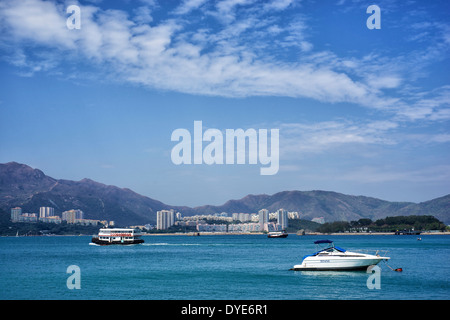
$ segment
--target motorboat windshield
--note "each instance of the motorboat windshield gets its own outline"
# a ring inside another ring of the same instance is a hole
[[[329,240],[318,240],[313,243],[319,248],[320,248],[319,244],[328,244],[328,246],[323,247],[315,253],[308,256],[313,256],[318,254],[322,252],[326,252],[330,253],[338,251],[343,253],[347,251],[347,250],[334,245],[333,241]]]

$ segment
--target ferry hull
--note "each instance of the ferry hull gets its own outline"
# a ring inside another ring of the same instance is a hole
[[[143,239],[135,239],[131,241],[111,241],[101,240],[97,238],[93,237],[95,238],[92,238],[92,243],[94,243],[98,245],[129,245],[145,243]]]
[[[289,235],[287,234],[283,234],[279,235],[268,235],[268,238],[285,238]]]

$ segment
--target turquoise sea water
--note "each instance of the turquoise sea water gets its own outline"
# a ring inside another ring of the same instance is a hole
[[[422,241],[417,241],[417,236],[298,236],[290,234],[286,239],[268,239],[265,235],[181,236],[144,236],[145,244],[130,246],[92,246],[88,236],[12,237],[0,237],[0,299],[117,299],[238,300],[352,299],[385,300],[418,299],[425,300],[450,299],[450,236],[440,235],[422,235]],[[370,274],[363,272],[301,272],[288,270],[294,265],[300,263],[303,256],[317,251],[313,241],[326,238],[334,241],[336,245],[351,251],[359,249],[374,250],[380,249],[387,250],[391,259],[388,263],[393,268],[403,268],[403,272],[394,272],[381,261],[380,289],[368,289],[367,280]],[[69,265],[79,266],[81,289],[67,289],[67,279],[72,275],[66,272]]]

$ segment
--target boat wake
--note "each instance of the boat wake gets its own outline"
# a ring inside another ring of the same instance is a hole
[[[202,244],[198,244],[192,243],[194,244],[186,243],[143,243],[142,246],[199,246]]]

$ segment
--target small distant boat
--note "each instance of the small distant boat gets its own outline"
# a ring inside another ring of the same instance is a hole
[[[319,240],[314,242],[316,245],[321,244],[327,244],[329,246],[310,255],[304,256],[301,264],[295,266],[290,270],[301,271],[327,271],[350,270],[367,270],[367,267],[378,264],[381,261],[390,259],[390,257],[384,257],[377,254],[375,255],[353,252],[334,246],[333,241],[329,240]]]
[[[285,230],[281,230],[283,231],[269,232],[268,234],[268,238],[286,238],[288,235]]]
[[[100,245],[127,245],[144,243],[144,239],[140,239],[141,235],[141,231],[137,229],[125,228],[103,228],[99,230],[98,235],[93,237],[91,241],[95,244]]]

